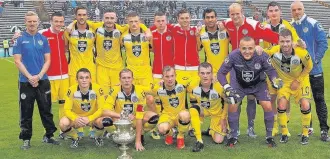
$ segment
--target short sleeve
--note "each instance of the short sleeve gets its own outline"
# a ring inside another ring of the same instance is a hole
[[[44,54],[49,53],[50,53],[50,48],[48,40],[44,37],[43,36],[43,41],[44,41],[43,45],[44,49],[43,48],[44,51],[43,52]]]
[[[22,48],[20,47],[22,47],[21,43],[22,37],[20,37],[16,40],[15,41],[13,47],[13,54],[22,54]]]

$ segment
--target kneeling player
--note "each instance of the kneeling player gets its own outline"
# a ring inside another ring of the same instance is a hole
[[[272,57],[271,59],[272,63],[278,74],[280,78],[284,80],[284,86],[280,89],[279,89],[277,94],[278,110],[279,123],[281,128],[282,134],[280,141],[282,143],[286,143],[288,140],[287,116],[286,111],[291,96],[295,97],[295,102],[300,104],[300,107],[302,115],[302,133],[301,144],[308,144],[308,129],[310,124],[311,118],[311,110],[310,105],[311,93],[311,89],[309,79],[309,72],[313,69],[313,64],[311,58],[308,53],[305,49],[299,47],[293,48],[293,40],[291,31],[287,29],[283,29],[280,33],[279,40],[279,45],[275,46],[270,49],[265,51]]]
[[[137,151],[141,151],[144,150],[144,144],[143,131],[149,131],[156,126],[158,121],[159,117],[155,112],[149,111],[144,111],[144,107],[146,104],[146,98],[144,90],[142,86],[133,85],[133,72],[128,69],[123,69],[119,74],[121,86],[116,86],[111,89],[110,93],[106,100],[105,108],[103,109],[109,110],[113,110],[117,113],[121,113],[124,110],[130,112],[129,117],[133,122],[133,124],[136,128],[136,137],[135,146]],[[111,116],[106,110],[103,115]]]
[[[165,144],[169,145],[173,144],[173,139],[172,134],[173,136],[172,128],[176,126],[178,127],[177,144],[177,149],[181,149],[185,147],[184,138],[184,133],[189,130],[190,118],[190,114],[185,108],[186,89],[182,84],[178,84],[175,79],[176,79],[175,69],[170,66],[165,66],[163,69],[163,81],[164,79],[163,87],[159,88],[157,92],[156,103],[162,106],[163,110],[158,123],[158,129],[159,133],[165,135]]]
[[[93,127],[96,133],[94,139],[97,146],[103,146],[103,141],[101,137],[103,134],[103,128],[114,125],[112,119],[108,117],[101,117],[103,111],[103,107],[105,100],[103,95],[103,91],[100,86],[94,83],[91,83],[91,74],[89,70],[85,68],[82,68],[77,71],[76,77],[78,84],[75,85],[69,88],[65,101],[64,110],[64,114],[65,116],[60,119],[60,127],[63,136],[69,136],[73,140],[70,148],[77,148],[79,140],[76,129],[81,128],[85,126],[89,126]]]
[[[231,137],[228,141],[227,146],[234,146],[237,142],[239,122],[239,114],[237,110],[239,104],[246,95],[254,95],[259,102],[262,107],[264,111],[264,118],[266,129],[266,143],[271,147],[277,146],[272,136],[272,131],[274,119],[274,115],[270,101],[270,98],[265,80],[265,73],[272,79],[274,86],[278,88],[278,84],[277,74],[275,70],[271,65],[268,54],[263,53],[262,55],[258,56],[255,51],[255,41],[249,37],[245,37],[240,40],[240,44],[239,48],[230,53],[218,72],[218,79],[223,86],[225,90],[225,94],[228,98],[229,102],[228,110],[228,120],[231,131]],[[232,70],[236,74],[236,78],[230,81],[231,87],[228,83],[225,76]]]
[[[224,102],[222,97],[223,93],[223,89],[219,82],[212,83],[213,77],[213,69],[211,64],[205,62],[199,65],[198,71],[200,79],[195,79],[197,80],[192,81],[188,87],[188,92],[190,92],[190,101],[192,105],[189,110],[191,117],[191,124],[195,134],[197,141],[193,147],[192,152],[199,152],[204,147],[202,138],[201,133],[201,118],[210,116],[211,117],[209,134],[212,136],[214,142],[219,144],[222,143],[226,134],[227,114],[228,104]]]

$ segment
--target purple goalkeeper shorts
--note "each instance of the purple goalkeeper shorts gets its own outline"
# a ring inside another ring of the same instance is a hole
[[[260,82],[257,85],[249,87],[244,88],[236,81],[231,81],[230,85],[231,85],[232,88],[236,90],[236,92],[240,95],[240,99],[239,97],[238,102],[242,101],[245,96],[248,95],[254,95],[258,101],[270,101],[271,99],[271,97],[269,93],[268,88],[266,81]]]

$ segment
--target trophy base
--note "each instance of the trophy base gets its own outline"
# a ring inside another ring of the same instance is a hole
[[[132,159],[132,156],[125,154],[127,155],[122,155],[117,157],[117,159]]]

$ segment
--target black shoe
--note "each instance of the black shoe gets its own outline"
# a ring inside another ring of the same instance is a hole
[[[103,139],[99,137],[94,137],[94,141],[97,147],[102,147],[104,144]]]
[[[196,130],[192,129],[188,131],[188,135],[191,137],[195,137],[194,131]]]
[[[229,141],[227,142],[226,146],[231,147],[233,147],[237,144],[238,140],[237,138],[233,137],[227,140]]]
[[[173,139],[176,139],[178,134],[178,130],[175,126],[173,129],[172,127],[173,134],[172,135]]]
[[[309,137],[303,135],[301,139],[301,144],[303,145],[307,145],[308,143]]]
[[[204,146],[204,144],[198,141],[196,142],[195,142],[194,146],[193,144],[192,152],[201,152],[199,151],[203,150]]]
[[[60,145],[60,142],[56,140],[52,137],[48,138],[49,137],[44,136],[42,142],[51,144],[56,145]]]
[[[275,142],[273,137],[268,137],[267,139],[266,137],[266,142],[268,145],[268,147],[276,147],[277,146]]]
[[[321,138],[320,136],[321,141],[328,142],[330,141],[330,138],[328,136],[328,132],[325,130],[321,130]]]
[[[141,142],[144,147],[145,145],[144,135],[141,135]]]
[[[26,150],[30,148],[31,147],[30,142],[30,140],[23,140],[23,144],[20,148],[23,150]]]
[[[78,138],[76,139],[72,139],[72,143],[71,143],[70,147],[73,148],[73,149],[78,148],[79,144],[79,140],[81,139]]]
[[[201,132],[202,135],[205,136],[212,136],[209,134],[210,128],[208,128],[208,129]]]
[[[280,143],[287,143],[288,141],[288,136],[286,135],[282,135],[280,141]]]

